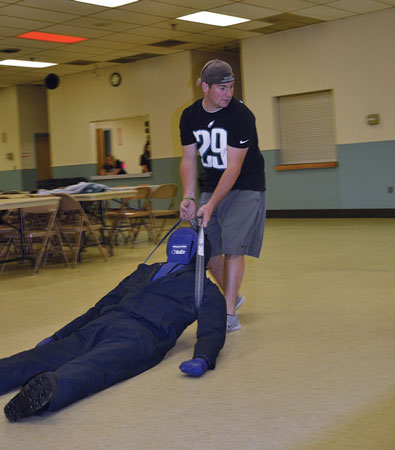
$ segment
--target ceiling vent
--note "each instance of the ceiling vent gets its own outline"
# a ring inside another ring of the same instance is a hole
[[[134,62],[140,60],[146,59],[158,56],[162,56],[161,55],[148,53],[142,53],[140,54],[139,54],[127,57],[110,60],[108,62],[124,64]]]
[[[75,61],[71,61],[64,64],[66,64],[70,65],[83,66],[94,64],[98,63],[97,62],[97,61],[79,60],[73,60]]]
[[[163,47],[172,47],[177,46],[183,44],[185,44],[186,43],[182,41],[169,39],[169,40],[160,41],[149,45]]]

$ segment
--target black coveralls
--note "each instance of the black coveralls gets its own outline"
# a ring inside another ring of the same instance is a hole
[[[203,301],[200,310],[196,311],[194,294],[195,272],[192,264],[151,282],[150,281],[162,264],[158,263],[151,265],[140,264],[136,271],[122,281],[119,285],[100,300],[96,305],[61,329],[56,333],[61,339],[0,360],[0,395],[21,385],[37,374],[46,371],[52,371],[57,374],[59,382],[58,387],[49,404],[48,411],[56,411],[91,394],[107,388],[116,383],[134,376],[158,364],[175,344],[177,339],[186,327],[198,319],[197,340],[194,351],[194,356],[203,355],[210,361],[209,369],[214,369],[217,356],[225,341],[226,327],[226,307],[224,298],[217,286],[205,277]]]

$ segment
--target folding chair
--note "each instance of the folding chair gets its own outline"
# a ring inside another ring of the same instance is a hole
[[[120,210],[108,211],[105,216],[113,222],[109,232],[108,238],[109,242],[121,232],[124,230],[128,231],[131,246],[133,249],[136,238],[143,225],[146,229],[150,237],[152,233],[152,221],[149,198],[150,198],[151,191],[150,187],[144,186],[136,186],[133,192],[131,192],[130,196],[124,198],[121,205]],[[139,201],[143,200],[143,205],[140,207],[130,207],[129,203],[132,201]]]
[[[61,234],[64,238],[73,256],[73,267],[75,267],[79,259],[82,248],[86,246],[86,241],[89,236],[92,236],[94,242],[97,246],[102,256],[106,262],[107,258],[96,232],[103,229],[103,223],[92,223],[83,209],[79,201],[74,198],[71,195],[63,193],[57,193],[56,195],[60,197],[57,224]]]
[[[33,274],[37,274],[39,268],[42,262],[45,265],[50,248],[53,253],[59,248],[65,260],[66,265],[69,266],[67,257],[60,234],[55,222],[58,209],[58,205],[38,206],[23,209],[24,231],[24,242],[21,241],[20,231],[15,227],[8,233],[4,233],[4,237],[8,240],[5,246],[8,250],[3,250],[2,257],[8,258],[12,245],[17,252],[24,245],[27,259],[33,259],[34,263],[34,269]],[[3,264],[1,270],[3,272],[5,264]]]
[[[177,218],[179,215],[179,211],[174,209],[175,207],[175,197],[178,190],[177,185],[173,184],[162,184],[157,187],[152,189],[150,198],[151,208],[151,213],[154,231],[154,241],[158,242],[163,231],[166,223],[167,219],[172,217]],[[156,209],[153,200],[158,200],[160,199],[164,200],[169,199],[170,201],[166,209]],[[161,219],[161,224],[159,225],[158,219]]]

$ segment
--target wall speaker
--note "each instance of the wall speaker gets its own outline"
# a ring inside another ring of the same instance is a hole
[[[58,86],[60,82],[58,75],[52,73],[48,75],[47,76],[45,79],[45,85],[47,89],[56,89]]]

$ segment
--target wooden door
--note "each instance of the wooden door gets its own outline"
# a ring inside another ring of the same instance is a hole
[[[99,175],[101,170],[105,164],[106,157],[105,144],[105,138],[104,129],[99,128],[97,129],[96,130],[96,138],[97,160],[98,163],[97,168],[97,172]]]
[[[36,154],[37,170],[37,180],[44,180],[52,178],[51,161],[49,138],[49,134],[36,134],[35,137]]]

